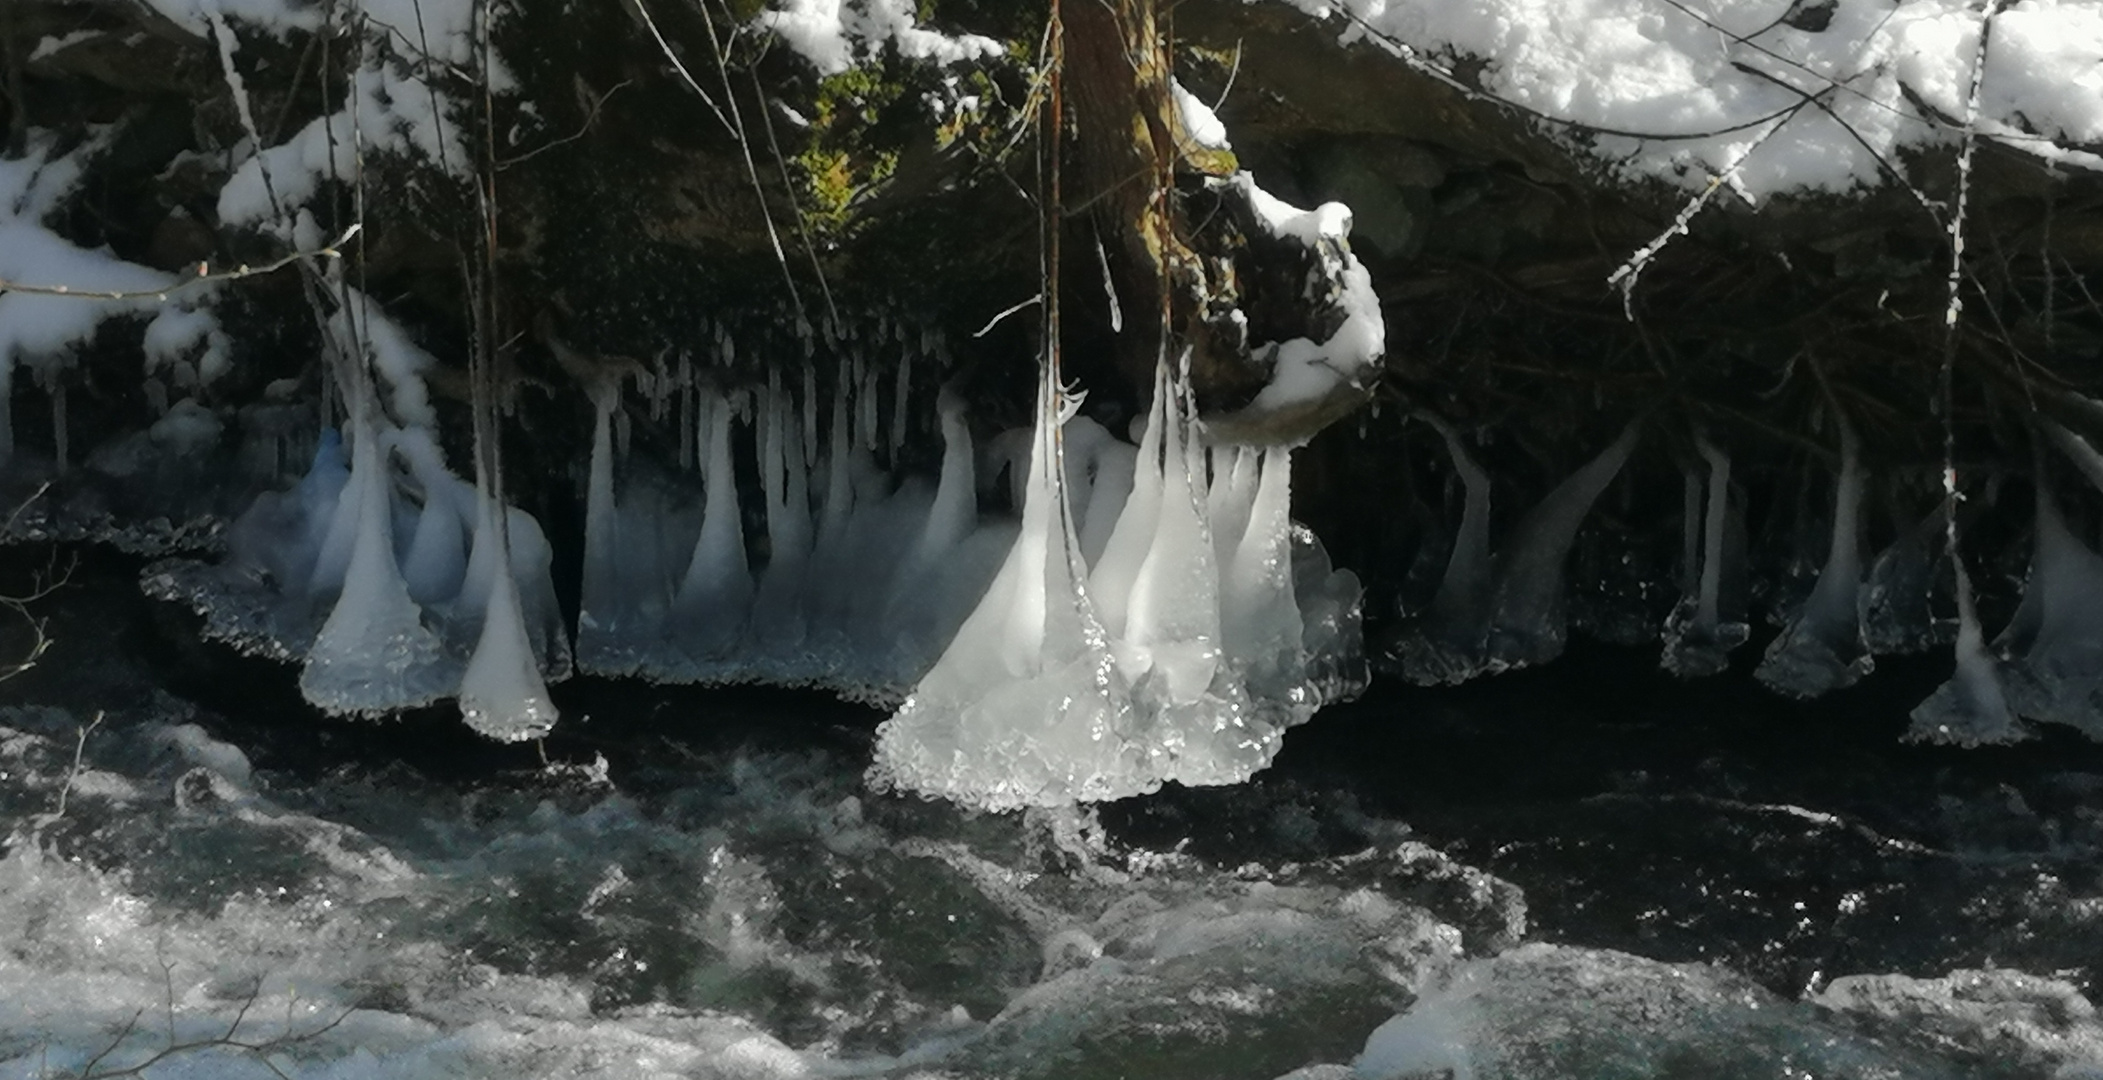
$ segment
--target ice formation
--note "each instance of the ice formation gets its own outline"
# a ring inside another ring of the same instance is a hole
[[[1289,448],[1217,448],[1211,458],[1228,466],[1211,474],[1185,384],[1160,368],[1131,487],[1094,567],[1084,560],[1064,452],[1064,401],[1052,375],[1042,378],[1026,473],[1021,526],[998,573],[949,645],[880,732],[872,781],[996,810],[1117,798],[1152,791],[1167,781],[1198,785],[1240,782],[1270,762],[1287,727],[1304,720],[1329,696],[1356,693],[1357,579],[1302,551],[1312,544],[1289,519]],[[1212,523],[1236,529],[1233,537],[1213,537]]]
[[[1770,645],[1755,675],[1768,687],[1791,697],[1808,698],[1849,686],[1873,668],[1873,660],[1863,632],[1860,519],[1866,481],[1860,455],[1858,435],[1836,405],[1834,414],[1839,431],[1841,462],[1836,487],[1831,540],[1828,556],[1811,594],[1790,617],[1777,638]]]
[[[625,408],[618,385],[595,392],[595,424],[586,495],[585,581],[579,620],[578,661],[585,670],[685,683],[763,682],[823,687],[860,701],[895,703],[930,664],[990,581],[1014,526],[980,519],[974,490],[978,469],[960,400],[940,393],[935,411],[945,450],[935,484],[897,466],[916,414],[907,388],[910,360],[883,370],[858,358],[860,331],[842,331],[842,358],[824,382],[811,367],[797,389],[775,376],[760,386],[731,391],[711,381],[723,374],[687,372],[693,403],[680,420],[682,445],[693,446],[691,474],[665,471],[641,455],[622,454],[613,433]],[[745,502],[758,493],[764,528],[748,539]],[[652,399],[687,391],[675,385],[651,386]],[[745,476],[739,463],[748,447],[758,477]],[[935,349],[915,341],[898,349],[904,356]]]
[[[2093,738],[2103,739],[2103,602],[2103,557],[2069,527],[2041,452],[2036,475],[2036,521],[2031,572],[2015,615],[1993,644],[2002,661],[2001,673],[2009,707],[2023,718],[2075,727]],[[2037,420],[2044,437],[2092,478],[2103,477],[2103,460],[2088,441],[2045,417]]]
[[[1750,629],[1735,612],[1727,611],[1725,574],[1730,565],[1743,560],[1742,547],[1731,542],[1730,455],[1699,432],[1695,442],[1700,455],[1709,466],[1705,510],[1701,517],[1698,571],[1691,557],[1695,551],[1694,508],[1703,505],[1696,497],[1690,473],[1688,508],[1688,591],[1666,621],[1661,667],[1683,679],[1718,674],[1729,666],[1729,653],[1745,642]]]
[[[1594,503],[1621,470],[1638,442],[1642,421],[1632,421],[1605,449],[1554,488],[1518,523],[1508,541],[1492,556],[1489,532],[1491,494],[1489,477],[1451,425],[1426,413],[1424,417],[1440,434],[1464,486],[1463,512],[1439,588],[1424,616],[1406,628],[1389,652],[1405,678],[1420,684],[1458,683],[1477,676],[1552,660],[1561,654],[1567,635],[1563,572],[1579,530]]]
[[[542,679],[568,674],[568,645],[550,578],[552,554],[536,522],[518,509],[496,507],[486,478],[472,486],[449,471],[431,428],[400,419],[427,411],[416,374],[426,362],[403,330],[352,289],[343,292],[354,300],[327,326],[332,369],[350,414],[345,432],[321,431],[309,469],[288,491],[266,491],[230,526],[227,559],[217,566],[175,559],[149,569],[145,583],[150,594],[190,603],[206,616],[206,634],[302,664],[300,688],[309,701],[331,713],[372,716],[458,697],[467,722],[492,738],[515,739],[543,735],[555,719]],[[376,370],[393,381],[392,414],[381,401]]]

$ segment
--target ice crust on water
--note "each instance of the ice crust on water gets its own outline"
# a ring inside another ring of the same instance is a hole
[[[1464,487],[1462,514],[1440,583],[1427,611],[1401,631],[1388,653],[1405,678],[1422,685],[1454,683],[1512,668],[1549,662],[1561,654],[1567,638],[1563,572],[1582,524],[1597,499],[1620,472],[1640,439],[1642,420],[1632,421],[1606,448],[1555,487],[1525,515],[1501,549],[1493,552],[1490,536],[1491,480],[1451,423],[1427,414],[1423,418],[1438,431]]]
[[[1162,365],[1131,488],[1093,572],[1086,567],[1074,526],[1062,447],[1059,390],[1048,376],[1040,386],[1020,527],[998,575],[943,653],[880,732],[871,781],[995,810],[1117,798],[1151,791],[1168,781],[1199,785],[1240,782],[1270,762],[1285,729],[1308,718],[1326,697],[1353,694],[1364,684],[1357,644],[1357,580],[1302,549],[1289,515],[1289,449],[1262,449],[1258,481],[1229,467],[1208,477],[1202,437],[1187,410],[1187,388]],[[1212,520],[1242,523],[1238,538],[1216,542],[1208,530]]]

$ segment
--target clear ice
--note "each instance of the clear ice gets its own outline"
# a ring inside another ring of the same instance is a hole
[[[880,732],[871,782],[995,810],[1119,798],[1149,792],[1168,782],[1202,785],[1240,782],[1269,763],[1287,728],[1306,719],[1325,700],[1361,690],[1356,578],[1329,570],[1325,554],[1289,518],[1289,448],[1208,448],[1188,406],[1188,388],[1161,364],[1131,486],[1092,572],[1075,528],[1061,395],[1051,374],[1042,379],[1024,489],[1021,526],[995,579],[934,665]],[[1214,537],[1213,523],[1237,535]]]

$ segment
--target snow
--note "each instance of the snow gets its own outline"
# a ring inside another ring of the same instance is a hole
[[[0,279],[20,285],[84,291],[132,292],[166,288],[175,283],[165,274],[118,259],[107,251],[80,249],[43,225],[76,189],[88,159],[105,148],[101,135],[65,154],[53,157],[51,138],[38,132],[24,157],[0,161]],[[9,290],[0,293],[0,468],[5,466],[14,452],[10,403],[15,367],[21,361],[47,374],[63,364],[66,351],[92,334],[107,318],[153,306],[156,298],[110,300]]]
[[[1185,131],[1199,147],[1215,150],[1232,150],[1226,128],[1211,108],[1199,100],[1178,82],[1171,80],[1171,90]]]
[[[223,187],[216,206],[221,220],[230,224],[281,223],[313,199],[325,179],[356,175],[360,137],[366,154],[382,152],[416,153],[428,164],[449,173],[468,174],[473,159],[461,141],[460,129],[447,121],[448,100],[416,76],[402,74],[387,62],[374,60],[356,72],[351,92],[341,110],[312,121],[284,142],[242,161]]]
[[[1310,298],[1336,307],[1345,317],[1325,341],[1297,338],[1271,345],[1268,351],[1274,366],[1270,379],[1238,417],[1260,417],[1323,401],[1343,388],[1363,389],[1377,373],[1385,353],[1385,321],[1368,271],[1348,246],[1352,212],[1342,203],[1328,202],[1310,211],[1294,207],[1264,191],[1245,170],[1226,180],[1246,199],[1261,225],[1275,237],[1292,239],[1317,254],[1321,278],[1334,291],[1331,296]]]
[[[834,75],[875,60],[889,47],[907,60],[927,61],[943,66],[999,56],[1004,50],[998,41],[975,34],[948,35],[919,24],[913,0],[776,0],[775,5],[757,15],[753,24],[776,34],[786,45],[824,75]]]
[[[1950,144],[1959,136],[1949,118],[1962,117],[1981,14],[1968,0],[1920,0],[1895,7],[1884,0],[1836,0],[1822,30],[1776,21],[1785,5],[1742,5],[1720,0],[1484,0],[1463,4],[1432,0],[1282,0],[1317,18],[1330,19],[1344,42],[1367,42],[1413,64],[1445,66],[1461,56],[1482,59],[1481,89],[1538,117],[1539,125],[1624,179],[1658,179],[1697,191],[1736,163],[1738,184],[1749,198],[1799,191],[1846,192],[1887,182],[1878,158],[1896,162],[1898,150]],[[2077,149],[2103,135],[2103,13],[2088,0],[2022,0],[1997,16],[1982,89],[1982,133],[2042,157],[2088,168],[2103,167],[2103,157]],[[1926,116],[1906,99],[1910,92],[1940,116]],[[1819,95],[1830,110],[1804,104],[1806,95]],[[1769,120],[1785,119],[1762,143]]]

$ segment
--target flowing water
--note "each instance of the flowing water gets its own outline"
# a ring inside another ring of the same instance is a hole
[[[682,691],[582,680],[560,690],[572,725],[544,748],[485,746],[436,713],[379,725],[308,719],[286,669],[171,643],[117,572],[90,565],[53,616],[54,649],[0,709],[0,1076],[343,1077],[455,1076],[1409,1078],[2074,1077],[2103,1075],[2103,1027],[2089,1007],[2103,964],[2103,754],[2069,741],[1990,751],[1896,747],[1905,709],[1852,689],[1817,709],[1781,708],[1736,682],[1685,688],[1645,673],[1653,659],[1582,647],[1559,666],[1453,690],[1378,692],[1294,732],[1275,768],[1248,785],[1165,791],[1075,812],[974,813],[865,786],[877,714],[810,694]]]

